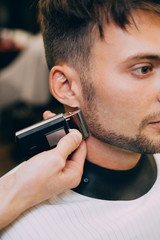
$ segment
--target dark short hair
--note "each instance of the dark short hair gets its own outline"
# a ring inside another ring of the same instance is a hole
[[[141,9],[139,10],[149,11],[160,15],[160,5],[159,0],[39,0],[40,24],[43,37],[47,61],[49,69],[56,65],[60,63],[67,63],[71,65],[80,70],[83,66],[87,64],[89,60],[91,49],[91,47],[94,41],[94,37],[92,33],[93,26],[97,25],[99,32],[101,38],[103,38],[103,23],[104,17],[108,24],[111,19],[120,27],[125,29],[127,24],[131,24],[130,23],[129,19],[132,19],[132,10]]]

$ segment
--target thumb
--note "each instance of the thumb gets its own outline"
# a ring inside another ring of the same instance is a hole
[[[80,132],[77,130],[73,130],[61,139],[60,140],[58,143],[56,148],[60,155],[65,159],[67,159],[68,156],[74,151],[78,148],[82,140],[82,136]]]
[[[65,180],[66,184],[67,182],[69,187],[70,185],[70,188],[74,188],[78,186],[80,182],[82,177],[84,164],[86,155],[87,154],[87,150],[85,141],[83,141],[78,148],[74,153],[72,156],[71,160],[68,160],[64,169],[63,170],[63,176]]]

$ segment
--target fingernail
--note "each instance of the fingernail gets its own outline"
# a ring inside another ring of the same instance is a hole
[[[75,140],[78,146],[80,144],[82,140],[82,136],[79,132],[75,131],[71,131],[71,133]]]

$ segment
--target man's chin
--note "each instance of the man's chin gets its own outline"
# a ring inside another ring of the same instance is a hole
[[[160,153],[160,139],[157,140],[151,139],[143,135],[139,135],[135,136],[135,138],[128,137],[124,135],[119,135],[115,133],[111,132],[108,132],[108,133],[104,135],[104,132],[103,134],[97,133],[99,134],[93,133],[92,132],[92,136],[103,142],[121,149],[127,150],[133,152],[140,154],[151,154]]]

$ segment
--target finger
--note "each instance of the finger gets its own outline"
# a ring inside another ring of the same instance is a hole
[[[62,138],[58,143],[56,148],[60,155],[65,159],[67,159],[67,158],[74,150],[78,148],[82,140],[82,136],[80,132],[78,130],[74,130],[72,131]]]
[[[72,168],[74,167],[79,169],[76,169],[82,173],[85,160],[87,153],[87,149],[85,141],[83,141],[78,148],[74,153],[72,156],[71,160],[67,161],[66,166],[66,168]]]
[[[43,114],[43,118],[46,119],[47,119],[56,115],[57,114],[55,114],[50,111],[45,111]]]
[[[73,161],[77,163],[78,164],[83,165],[85,159],[87,154],[87,149],[85,141],[83,141],[78,148],[74,153],[72,156],[71,162],[72,161]],[[70,162],[69,160],[68,162]]]
[[[79,147],[72,156],[72,159],[67,161],[66,164],[65,168],[63,170],[63,176],[64,176],[66,180],[65,181],[69,183],[70,188],[74,188],[78,186],[80,182],[82,177],[84,164],[87,152],[86,144],[84,140],[80,145]]]

